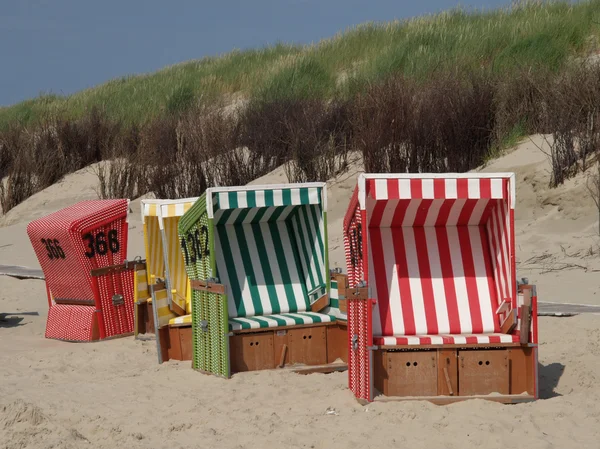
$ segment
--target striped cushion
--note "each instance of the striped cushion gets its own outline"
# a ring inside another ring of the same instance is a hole
[[[519,342],[519,335],[509,335],[497,333],[489,334],[455,335],[426,335],[404,336],[376,336],[373,341],[375,345],[387,345],[391,346],[400,345],[413,345],[417,346],[422,345],[472,344],[502,344]]]
[[[158,322],[158,328],[165,326],[169,324],[170,320],[176,316],[175,314],[171,312],[168,302],[168,295],[166,289],[156,291],[152,293],[152,299],[153,307],[157,308]]]
[[[188,326],[192,324],[192,318],[191,314],[188,315],[180,316],[173,318],[169,320],[169,325],[174,327],[179,326]]]
[[[336,318],[332,315],[310,312],[302,312],[296,313],[276,314],[257,317],[231,318],[229,321],[229,330],[233,331],[245,329],[274,328],[278,327],[318,323],[335,322]]]

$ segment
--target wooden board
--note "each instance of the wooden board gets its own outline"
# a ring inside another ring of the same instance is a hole
[[[281,356],[284,345],[287,347],[284,358],[283,363],[284,367],[290,364],[290,355],[288,334],[288,330],[284,329],[281,330],[277,329],[273,332],[274,334],[274,345],[273,343],[274,351],[274,358],[278,365],[281,363]]]
[[[232,335],[230,338],[230,352],[231,368],[232,372],[238,372],[268,369],[274,369],[276,365],[274,354],[274,340],[273,331],[261,333]]]
[[[167,326],[169,339],[167,343],[168,343],[168,352],[167,359],[163,358],[163,361],[166,361],[170,359],[179,360],[183,360],[182,357],[181,342],[179,328]],[[163,342],[161,339],[161,346]]]
[[[459,364],[458,369],[459,383],[458,388],[460,396],[487,395],[492,393],[509,394],[509,363],[508,359],[509,355],[508,350],[504,349],[497,350],[462,350],[458,352]]]
[[[535,395],[535,366],[538,362],[535,358],[535,348],[526,347],[514,348],[509,349],[509,393],[516,394],[526,393],[531,395]]]
[[[321,365],[326,363],[327,359],[326,332],[325,325],[318,327],[309,327],[297,329],[290,329],[288,332],[288,343],[289,361],[292,365],[296,363],[310,365]]]
[[[182,326],[177,328],[179,333],[181,352],[181,360],[192,360],[193,353],[192,332],[192,326]]]
[[[438,361],[437,363],[438,367],[438,395],[453,396],[458,396],[458,366],[457,351],[452,349],[441,349],[437,351]]]
[[[337,326],[333,326],[327,327],[327,363],[332,363],[339,358],[344,362],[348,362],[348,341],[347,326],[338,324]]]
[[[437,394],[438,390],[438,378],[437,351],[393,352],[385,351],[383,358],[387,376],[387,385],[383,385],[383,393],[387,396],[433,396]]]
[[[472,399],[480,399],[507,404],[514,404],[534,401],[536,398],[531,395],[476,395],[474,396],[440,396],[418,397],[411,396],[401,397],[395,397],[379,396],[375,398],[375,402],[395,402],[421,400],[430,402],[436,405],[446,405]]]

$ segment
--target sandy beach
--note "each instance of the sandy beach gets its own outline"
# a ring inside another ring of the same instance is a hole
[[[589,314],[566,318],[539,317],[540,401],[518,405],[503,405],[475,399],[447,406],[436,406],[426,402],[376,403],[361,407],[347,388],[347,373],[300,375],[278,371],[242,373],[227,381],[192,371],[189,362],[171,361],[158,366],[154,341],[136,341],[131,337],[95,343],[67,343],[43,338],[48,309],[44,282],[0,276],[0,314],[8,314],[0,325],[0,448],[335,448],[461,448],[524,447],[531,448],[600,448],[600,315]],[[586,188],[586,174],[580,174],[556,189],[549,189],[549,161],[540,147],[547,145],[543,136],[531,136],[513,150],[479,170],[487,172],[515,171],[517,178],[516,236],[517,242],[517,275],[537,284],[539,301],[600,305],[600,240],[598,236],[598,212]],[[26,234],[27,222],[82,200],[95,198],[96,177],[88,167],[30,198],[0,218],[0,264],[40,268]],[[347,172],[329,182],[328,222],[331,266],[345,269],[341,222],[362,165],[358,157]],[[144,254],[139,199],[131,202],[128,258]],[[283,169],[279,169],[252,184],[287,182]]]

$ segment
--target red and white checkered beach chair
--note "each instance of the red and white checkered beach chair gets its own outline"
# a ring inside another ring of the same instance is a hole
[[[482,397],[507,403],[537,399],[537,300],[534,286],[522,285],[517,288],[515,269],[515,234],[514,227],[515,179],[512,173],[493,174],[361,174],[344,220],[344,231],[348,276],[349,386],[357,398],[372,402],[377,390],[381,395],[405,398],[424,398],[441,403],[473,397]]]
[[[129,199],[114,200],[94,200],[81,202],[31,222],[26,230],[45,276],[50,306],[45,337],[70,341],[89,341],[133,333],[134,271],[139,263],[126,263],[128,229],[127,218]]]

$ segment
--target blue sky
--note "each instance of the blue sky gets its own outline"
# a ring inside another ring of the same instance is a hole
[[[206,1],[165,0],[0,0],[0,105],[6,106],[43,93],[69,94],[123,75],[150,72],[175,63],[244,48],[258,47],[278,42],[293,43],[310,43],[333,35],[349,27],[368,21],[386,21],[434,12],[460,5],[465,7],[492,8],[510,4],[509,0],[426,0],[422,1],[392,0],[252,0],[241,1],[221,0]]]

